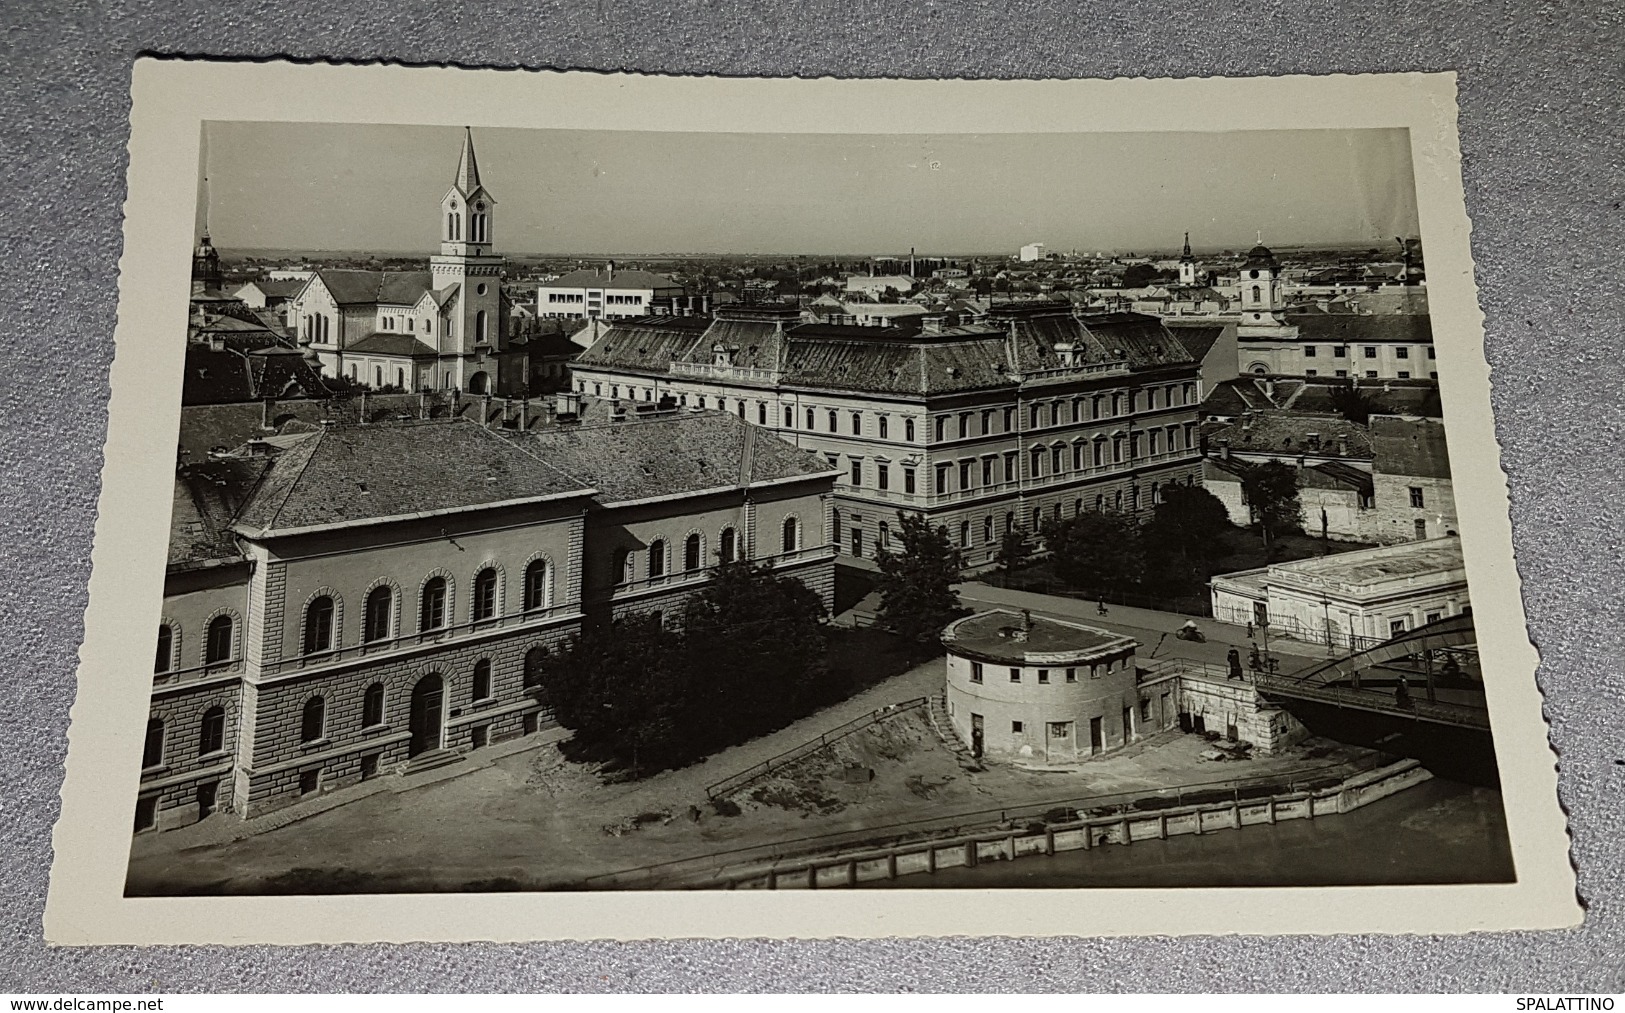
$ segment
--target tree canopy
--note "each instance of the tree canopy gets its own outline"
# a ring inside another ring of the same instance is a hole
[[[1147,560],[1147,574],[1156,583],[1166,586],[1175,586],[1195,582],[1205,577],[1206,571],[1201,564],[1222,554],[1225,548],[1219,536],[1232,528],[1226,507],[1215,495],[1200,486],[1169,484],[1161,490],[1161,499],[1143,529]]]
[[[1381,407],[1364,389],[1351,385],[1333,387],[1330,399],[1335,410],[1349,421],[1361,425],[1367,425],[1372,414],[1381,412]]]
[[[1120,591],[1140,582],[1145,575],[1146,563],[1144,542],[1140,526],[1131,515],[1101,512],[1085,512],[1068,519],[1046,521],[1042,529],[1045,545],[1053,556],[1055,577],[1073,586],[1094,591]]]
[[[933,529],[921,515],[900,513],[897,540],[901,545],[901,552],[882,552],[877,558],[882,575],[878,583],[881,596],[879,615],[882,624],[899,635],[919,643],[934,642],[943,627],[957,615],[960,603],[951,586],[959,580],[963,564],[959,551],[952,545],[945,525]]]
[[[1276,533],[1302,528],[1302,514],[1296,468],[1274,460],[1258,464],[1244,465],[1240,475],[1242,490],[1260,526],[1265,545],[1269,545]]]

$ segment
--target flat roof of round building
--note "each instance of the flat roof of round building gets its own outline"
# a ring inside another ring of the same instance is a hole
[[[996,663],[1059,664],[1082,663],[1131,652],[1140,645],[1132,638],[1106,630],[997,608],[954,621],[944,631],[940,638],[949,652]]]

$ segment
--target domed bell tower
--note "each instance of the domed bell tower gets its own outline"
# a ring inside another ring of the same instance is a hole
[[[470,129],[466,128],[464,142],[454,181],[440,203],[440,253],[429,261],[434,287],[438,292],[457,285],[456,301],[448,303],[447,325],[438,340],[440,352],[459,355],[457,387],[477,393],[497,391],[498,354],[507,344],[501,305],[501,284],[506,261],[493,253],[495,200],[481,183]]]

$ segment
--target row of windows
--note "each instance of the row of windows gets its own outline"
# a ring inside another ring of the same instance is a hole
[[[620,584],[628,584],[637,580],[637,560],[641,554],[646,560],[646,577],[652,579],[667,575],[668,543],[664,538],[655,538],[642,553],[626,548],[617,550],[613,568]],[[699,533],[691,533],[683,542],[681,573],[701,571],[706,565],[704,540]],[[720,563],[734,562],[742,554],[735,528],[728,527],[719,532],[717,557]],[[800,548],[801,531],[798,519],[793,516],[785,519],[781,527],[781,552],[790,553]]]
[[[341,639],[337,624],[338,607],[334,596],[323,594],[311,600],[304,610],[301,649],[306,656],[332,651]],[[360,643],[385,642],[394,636],[396,591],[388,584],[375,587],[365,598]],[[423,583],[418,602],[418,632],[427,632],[447,628],[451,614],[450,585],[445,577],[436,575]],[[552,607],[552,567],[546,559],[537,559],[526,566],[522,586],[522,610],[526,612]],[[500,610],[500,575],[496,569],[488,566],[477,573],[473,581],[471,619],[476,623],[496,618]],[[232,660],[234,647],[234,619],[227,614],[213,618],[207,627],[204,665],[222,664]],[[176,632],[170,624],[160,624],[154,673],[170,672],[176,653]]]
[[[1410,379],[1413,375],[1411,371],[1401,370],[1394,375],[1398,379]],[[1379,370],[1366,370],[1363,374],[1364,378],[1373,379],[1379,378]],[[1334,370],[1334,377],[1349,377],[1349,371],[1345,369]],[[1306,369],[1303,373],[1307,376],[1317,376],[1320,372],[1316,369]],[[1438,380],[1438,372],[1430,371],[1428,375],[1431,380]],[[1264,368],[1254,372],[1268,372]]]
[[[315,342],[324,343],[331,343],[331,318],[321,314],[307,314],[302,317],[301,324],[301,338]]]
[[[1197,399],[1197,385],[1192,383],[1106,394],[1028,405],[1026,418],[1027,428],[1032,429],[1106,419],[1144,411],[1157,410],[1159,389],[1162,395],[1162,408],[1194,404]],[[998,410],[963,411],[951,416],[938,416],[935,420],[935,435],[937,442],[952,438],[962,439],[1015,432],[1016,410],[1012,405]]]
[[[489,217],[487,213],[477,211],[470,214],[468,241],[478,243],[489,242]],[[447,241],[463,241],[463,220],[460,212],[452,211],[447,214],[445,237]]]
[[[1395,359],[1410,359],[1410,346],[1397,345],[1392,347]],[[1348,346],[1344,345],[1329,346],[1332,358],[1348,358]],[[1362,346],[1361,353],[1363,358],[1374,359],[1379,357],[1379,346]],[[1305,345],[1302,352],[1306,358],[1318,357],[1318,345]],[[1430,360],[1436,359],[1436,348],[1429,344],[1425,349],[1425,357]]]
[[[1180,450],[1181,436],[1186,450],[1194,447],[1195,423],[1110,436],[1098,434],[1091,440],[1078,439],[1070,444],[1056,443],[1046,447],[1029,448],[1029,478],[1063,475],[1069,468],[1075,471],[1138,460],[1143,454],[1153,455]],[[986,454],[979,459],[963,459],[957,462],[958,489],[964,491],[976,488],[979,474],[981,487],[990,487],[998,481],[1012,482],[1017,479],[1018,451],[1005,451],[1001,458]],[[935,466],[935,492],[940,495],[953,491],[954,463],[940,463]],[[861,461],[853,461],[853,482],[860,485]]]
[[[395,331],[401,329],[401,320],[405,320],[405,330],[410,333],[416,333],[417,318],[409,315],[402,316],[392,315],[385,315],[380,318],[380,329],[386,331]],[[433,334],[432,319],[425,317],[423,321],[423,332],[427,335]]]
[[[1089,677],[1094,680],[1111,673],[1114,668],[1121,670],[1128,666],[1127,660],[1121,659],[1115,662],[1110,661],[1088,665]],[[972,661],[970,681],[974,683],[984,683],[985,675],[984,664]],[[1065,667],[1064,672],[1064,682],[1075,683],[1079,681],[1079,667]],[[1023,681],[1023,669],[1011,666],[1008,670],[1010,683],[1019,683]],[[1036,677],[1038,684],[1051,684],[1051,669],[1037,669]]]
[[[308,698],[301,709],[300,743],[313,743],[328,737],[326,697],[319,695]],[[224,708],[215,705],[206,711],[200,721],[197,756],[202,757],[224,750]],[[374,682],[363,690],[360,729],[365,730],[383,725],[385,720],[386,688],[381,682]],[[166,724],[162,719],[152,718],[148,722],[144,744],[142,766],[144,770],[163,766],[166,753]],[[493,698],[492,660],[483,658],[475,662],[470,681],[469,704],[483,703]],[[541,667],[546,649],[534,646],[525,654],[522,683],[526,690],[541,684]]]

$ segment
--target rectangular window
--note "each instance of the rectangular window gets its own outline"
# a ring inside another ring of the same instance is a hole
[[[1346,346],[1339,345],[1333,347],[1333,358],[1343,358],[1347,356],[1347,350]]]
[[[1049,677],[1049,669],[1040,669],[1037,674],[1038,682],[1041,684],[1048,684],[1050,680]]]
[[[1066,668],[1066,682],[1073,683],[1077,682],[1077,672],[1076,668]]]
[[[1014,413],[1015,409],[1011,407],[1004,408],[1003,423],[1003,432],[1010,432],[1014,430]]]
[[[1377,348],[1374,346],[1363,346],[1363,357],[1369,359],[1373,359],[1377,357]]]
[[[938,442],[945,440],[947,421],[946,417],[937,417],[935,424],[935,438]]]
[[[1318,371],[1314,369],[1305,369],[1305,376],[1314,376],[1318,375]]]
[[[1304,346],[1303,353],[1306,358],[1316,357],[1317,351],[1316,346],[1308,345],[1310,346]]]
[[[1436,359],[1436,349],[1432,346],[1427,346],[1427,353],[1426,357],[1430,360]]]
[[[971,674],[970,678],[972,683],[982,683],[984,680],[984,672],[982,663],[978,662],[971,662]]]
[[[1022,734],[1023,732],[1024,726],[1022,721],[1016,720],[1018,721],[1012,721],[1011,726],[1012,734]]]
[[[877,488],[884,490],[889,489],[889,465],[884,463],[879,463],[877,466]]]
[[[940,464],[936,466],[935,481],[935,490],[936,494],[941,495],[947,493],[951,471],[951,466],[947,464]]]
[[[1402,371],[1397,372],[1397,378],[1403,379],[1407,379],[1411,377],[1411,373],[1408,371]]]
[[[1334,372],[1335,377],[1344,378],[1348,376],[1348,370],[1339,369]]]
[[[878,418],[878,437],[883,440],[888,438],[888,417],[883,415]]]
[[[990,486],[994,483],[993,472],[994,459],[990,457],[984,457],[981,461],[981,482],[984,487]]]
[[[1390,620],[1390,636],[1396,636],[1405,632],[1407,627],[1407,621],[1404,617]]]
[[[1021,680],[1021,669],[1018,667],[1013,667],[1009,669],[1010,682],[1015,683],[1019,683]]]
[[[1364,377],[1373,379],[1378,377],[1378,371],[1374,370],[1367,370]]]
[[[1041,424],[1041,410],[1039,405],[1033,405],[1030,409],[1030,418],[1029,420],[1030,428],[1038,428]]]
[[[1015,480],[1017,455],[1015,451],[1005,452],[1004,459],[1004,481],[1009,482]]]
[[[970,413],[966,412],[958,415],[958,438],[963,439],[968,438],[970,434]]]
[[[1408,487],[1411,508],[1424,508],[1424,495],[1422,487]]]
[[[959,462],[959,480],[961,489],[968,489],[972,487],[972,470],[974,462],[970,460],[963,460]]]
[[[863,477],[862,463],[861,459],[853,459],[850,463],[850,481],[853,486],[861,486]]]
[[[1406,346],[1398,346],[1394,349],[1396,358],[1403,359],[1409,359],[1409,348]]]
[[[905,493],[912,494],[916,492],[916,476],[915,469],[906,467],[903,471],[904,481],[904,489]]]

